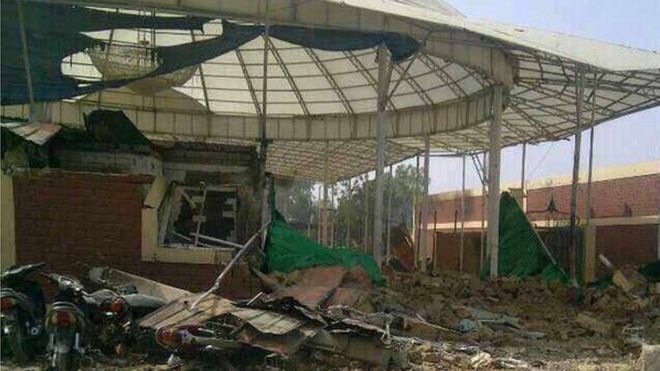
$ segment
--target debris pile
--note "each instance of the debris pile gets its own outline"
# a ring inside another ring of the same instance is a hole
[[[581,297],[583,302],[575,307],[572,290],[560,283],[545,283],[538,279],[483,281],[469,275],[448,273],[433,277],[417,273],[391,275],[388,287],[376,285],[360,265],[349,268],[335,266],[309,268],[290,272],[265,274],[255,270],[270,293],[261,293],[247,303],[235,303],[213,295],[199,304],[199,310],[191,312],[189,305],[196,299],[194,295],[174,302],[145,320],[141,325],[160,330],[165,339],[179,339],[173,342],[160,342],[168,349],[182,356],[190,352],[190,344],[206,344],[205,351],[223,349],[223,357],[233,354],[247,355],[246,349],[262,351],[261,359],[276,369],[302,362],[311,369],[351,369],[375,366],[405,369],[464,369],[544,367],[549,362],[585,357],[616,358],[641,349],[640,344],[660,341],[660,312],[657,295],[648,295],[638,290],[634,298],[619,286],[611,286],[603,290],[589,289]],[[641,308],[636,301],[641,297],[648,304]],[[199,340],[209,336],[215,340]]]

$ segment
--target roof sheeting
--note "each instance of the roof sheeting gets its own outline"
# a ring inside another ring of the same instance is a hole
[[[273,23],[357,30],[399,32],[413,37],[423,44],[422,51],[393,67],[390,89],[388,148],[388,164],[407,158],[423,150],[423,137],[429,134],[433,149],[460,152],[484,150],[488,145],[488,121],[492,112],[490,90],[497,81],[507,86],[502,131],[502,145],[563,139],[575,132],[575,78],[579,68],[585,70],[585,119],[589,124],[592,110],[594,124],[660,105],[660,54],[558,33],[468,19],[440,0],[314,0],[306,1],[282,0],[272,3],[270,17]],[[372,170],[375,164],[376,61],[374,49],[349,52],[325,52],[300,47],[278,40],[271,40],[268,73],[268,102],[267,135],[274,141],[270,148],[268,168],[277,175],[334,180]],[[202,63],[192,79],[182,86],[150,97],[142,96],[125,88],[120,92],[102,93],[52,105],[53,122],[82,123],[82,114],[100,106],[123,109],[142,131],[151,136],[188,140],[255,143],[259,135],[259,113],[262,95],[264,39],[260,37],[234,51]],[[246,0],[239,2],[217,2],[142,0],[139,8],[260,22],[264,20],[265,0]],[[155,40],[162,45],[200,40],[222,33],[217,20],[205,25],[204,33],[156,32]],[[102,79],[88,57],[82,52],[65,61],[62,67],[65,72],[93,79]],[[135,44],[137,30],[116,30],[113,35],[115,41]],[[26,106],[3,106],[3,116],[27,117]],[[84,2],[132,8],[136,4],[123,0]],[[91,35],[104,40],[110,39],[110,30]],[[327,157],[329,173],[324,173]]]

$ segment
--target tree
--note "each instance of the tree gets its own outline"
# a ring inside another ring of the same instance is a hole
[[[351,187],[347,186],[349,181],[339,182],[335,188],[335,204],[331,205],[328,200],[329,214],[329,223],[334,222],[333,240],[335,245],[354,247],[367,251],[371,251],[371,244],[373,237],[373,214],[375,179],[367,180],[364,175],[351,179]],[[310,238],[316,239],[319,220],[319,200],[314,197],[314,183],[309,180],[286,181],[276,181],[276,207],[287,219],[294,226],[302,233],[310,232]],[[388,173],[384,174],[384,204],[383,223],[387,222],[387,209],[389,192],[392,192],[390,225],[404,225],[412,234],[413,208],[413,199],[414,189],[416,183],[419,201],[424,190],[423,177],[423,168],[417,173],[416,168],[411,165],[402,164],[394,168],[395,173],[393,177]],[[329,187],[328,194],[332,198]],[[365,232],[365,219],[367,223]],[[365,201],[365,192],[367,197]]]
[[[366,181],[364,177],[352,180],[353,184],[350,193],[347,185],[343,186],[338,197],[337,206],[334,219],[335,223],[334,231],[336,244],[346,245],[348,232],[350,227],[349,246],[353,247],[360,246],[364,249],[365,233],[366,232],[367,250],[370,250],[370,245],[373,238],[373,210],[375,183],[374,179]],[[413,199],[415,185],[417,185],[417,192],[420,197],[424,191],[423,176],[423,169],[417,175],[416,168],[411,165],[401,165],[395,168],[395,173],[393,177],[388,173],[384,174],[385,181],[384,194],[384,204],[383,223],[387,223],[387,209],[389,192],[392,192],[390,225],[404,225],[408,230],[412,230],[413,212]],[[365,201],[365,191],[368,195]],[[367,222],[365,231],[365,219]]]
[[[275,186],[276,196],[276,207],[285,217],[289,223],[299,228],[305,226],[312,221],[317,220],[318,207],[318,203],[313,197],[313,189],[314,183],[307,180],[294,180],[292,181],[277,181]]]

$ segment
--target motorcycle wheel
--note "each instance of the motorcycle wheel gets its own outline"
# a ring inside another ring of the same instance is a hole
[[[23,331],[19,329],[8,339],[10,348],[13,358],[14,362],[19,365],[24,365],[28,360],[27,348],[27,344],[25,344]]]

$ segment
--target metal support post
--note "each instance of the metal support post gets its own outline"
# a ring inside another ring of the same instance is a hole
[[[335,202],[335,185],[334,183],[331,185],[330,208],[333,211],[329,213],[330,226],[329,245],[333,248],[335,244],[334,240],[336,215],[334,211],[336,209],[334,208]]]
[[[17,4],[18,17],[20,28],[20,36],[22,48],[22,55],[26,77],[26,81],[30,106],[30,122],[34,122],[38,121],[38,115],[34,97],[32,77],[29,56],[27,38],[22,7],[22,1],[18,1]]]
[[[502,85],[496,85],[494,90],[493,109],[493,117],[490,123],[489,138],[490,142],[489,155],[488,178],[488,221],[487,248],[490,260],[490,278],[497,278],[499,271],[499,212],[500,190],[500,167],[501,145],[502,96]]]
[[[595,133],[594,126],[596,107],[597,89],[598,80],[596,74],[594,74],[594,78],[592,94],[592,103],[590,129],[589,154],[588,177],[586,190],[585,211],[585,227],[588,227],[590,225],[591,215],[591,197],[593,162],[594,137]]]
[[[261,173],[263,181],[261,216],[261,225],[268,225],[270,218],[268,197],[269,191],[268,182],[266,178],[267,154],[268,145],[266,124],[267,114],[268,69],[269,50],[270,42],[269,35],[270,25],[269,12],[270,0],[265,0],[265,15],[264,26],[265,24],[264,41],[263,68],[262,97],[262,107],[260,119],[260,155]],[[262,242],[262,247],[265,243],[267,230],[264,229],[261,236]]]
[[[485,220],[486,216],[487,184],[487,157],[484,151],[482,161],[482,169],[477,169],[478,172],[481,172],[482,193],[481,202],[481,211],[480,242],[480,270],[484,268],[485,254]]]
[[[349,205],[353,205],[352,200],[352,180],[348,178],[347,191],[347,197],[349,208],[348,206],[347,211],[348,215],[346,217],[346,247],[350,248],[351,246],[350,242],[351,236],[351,206]]]
[[[571,283],[575,288],[577,285],[577,194],[579,178],[580,158],[582,124],[584,93],[583,74],[579,69],[576,72],[576,122],[573,161],[573,167],[571,189],[570,211],[569,262],[569,268]]]
[[[459,268],[459,272],[463,273],[464,267],[464,236],[465,214],[465,203],[466,181],[466,159],[465,154],[462,158],[462,184],[460,202],[460,247]]]
[[[416,233],[418,220],[417,219],[418,194],[420,170],[420,159],[419,155],[416,155],[416,164],[413,189],[411,221],[411,227],[414,245],[416,246],[414,254],[415,254],[415,262],[417,262],[417,255],[418,238],[416,238]]]
[[[368,234],[369,218],[369,177],[367,172],[364,178],[364,216],[363,239],[363,252],[366,254],[368,250],[369,242]]]
[[[387,210],[386,235],[386,263],[389,263],[391,256],[391,229],[392,209],[393,179],[394,175],[393,171],[393,167],[390,163],[389,168],[388,193]]]
[[[379,46],[377,55],[378,59],[378,91],[377,114],[376,137],[377,142],[376,155],[376,164],[374,204],[373,233],[373,256],[379,266],[383,264],[383,253],[384,247],[382,226],[383,228],[383,178],[386,154],[386,138],[387,124],[386,107],[389,82],[388,74],[389,66],[389,59],[388,50],[384,43]]]
[[[317,220],[317,243],[322,243],[322,238],[321,240],[322,234],[322,196],[322,185],[320,185],[318,189],[318,199]]]
[[[330,142],[326,141],[325,146],[325,156],[324,173],[324,177],[322,187],[323,192],[321,221],[322,225],[320,243],[327,245],[328,243],[328,183],[328,172],[329,164],[328,160],[329,150],[329,143]]]
[[[526,182],[526,178],[525,174],[526,170],[526,142],[523,143],[522,152],[521,175],[521,185],[520,185],[522,196],[521,203],[521,207],[525,213],[527,210],[527,203]]]
[[[427,229],[426,221],[428,220],[427,213],[428,206],[429,180],[430,154],[430,139],[428,135],[425,138],[424,173],[423,181],[424,189],[422,197],[420,224],[420,247],[419,251],[420,267],[422,272],[427,272],[427,266],[426,262],[428,253],[427,252],[427,243],[428,238],[426,229]]]

